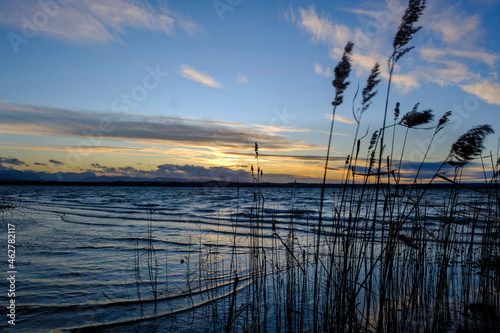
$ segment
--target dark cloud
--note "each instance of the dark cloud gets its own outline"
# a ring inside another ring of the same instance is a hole
[[[22,165],[26,165],[26,163],[16,158],[10,157],[0,157],[0,164],[11,165],[18,166]]]
[[[97,163],[93,163],[89,165],[96,171],[97,171],[109,174],[122,174],[126,175],[135,174],[140,174],[145,172],[140,170],[139,170],[131,166],[119,167],[113,167],[103,166]]]
[[[188,165],[184,165],[165,164],[157,166],[157,173],[161,174],[167,177],[178,177],[187,180],[192,180],[196,179],[207,180],[237,181],[243,181],[241,182],[251,181],[250,173],[241,169],[235,170],[225,167],[210,167],[208,168],[200,166]]]
[[[121,172],[130,173],[134,172],[138,172],[139,170],[135,168],[130,166],[125,166],[127,167],[120,167],[117,169]]]
[[[301,141],[289,139],[281,135],[268,131],[260,126],[250,126],[242,124],[210,119],[200,119],[160,116],[129,115],[125,116],[118,113],[108,112],[76,111],[57,109],[10,105],[0,105],[1,131],[9,133],[17,133],[84,137],[90,147],[105,138],[122,139],[151,140],[163,141],[170,144],[174,143],[192,146],[199,146],[222,147],[240,149],[252,147],[256,141],[268,150],[287,150],[316,149],[322,147]]]
[[[140,170],[132,166],[114,167],[103,166],[96,163],[94,163],[90,166],[96,170],[87,170],[90,172],[99,172],[107,175],[133,177],[134,178],[145,178],[149,179],[158,178],[166,178],[170,180],[189,181],[208,181],[212,180],[225,181],[233,181],[248,182],[253,181],[249,172],[241,169],[235,170],[225,167],[207,167],[191,165],[162,164],[151,170]]]
[[[43,163],[41,163],[35,162],[34,165],[43,166],[47,166],[47,164]]]
[[[49,162],[56,166],[60,166],[64,165],[64,163],[56,160],[51,159],[50,161],[49,159]]]

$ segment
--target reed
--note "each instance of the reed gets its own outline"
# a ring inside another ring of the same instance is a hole
[[[230,224],[231,236],[219,240],[220,228],[218,224],[216,243],[207,246],[200,235],[197,263],[191,263],[190,250],[184,260],[186,267],[186,281],[183,292],[190,295],[190,307],[196,312],[195,294],[200,293],[210,310],[204,312],[214,331],[237,332],[384,332],[499,331],[500,305],[500,239],[499,192],[500,160],[498,155],[482,156],[484,139],[494,131],[489,125],[476,126],[458,138],[429,181],[421,185],[421,174],[436,135],[445,128],[451,113],[447,112],[431,127],[434,116],[431,110],[419,111],[419,103],[401,117],[401,104],[396,102],[392,125],[386,125],[393,71],[398,61],[413,48],[407,45],[421,28],[415,26],[425,8],[425,1],[410,0],[393,42],[393,50],[388,59],[389,75],[382,127],[360,136],[363,115],[369,108],[379,85],[380,65],[376,64],[367,78],[360,106],[352,109],[357,125],[350,153],[346,159],[342,181],[336,192],[330,194],[326,184],[336,109],[341,107],[352,67],[350,58],[354,45],[347,42],[342,58],[335,68],[333,108],[321,190],[315,214],[301,213],[301,203],[295,200],[296,188],[291,189],[288,214],[285,218],[269,208],[272,198],[268,198],[263,183],[264,174],[259,157],[260,148],[257,142],[254,147],[256,166],[251,166],[253,185],[250,202],[240,202],[240,187],[237,188],[236,208]],[[421,161],[416,161],[416,170],[406,170],[404,164],[407,139],[417,130],[421,136],[424,130],[430,130],[428,145]],[[463,183],[463,170],[476,158],[481,158],[485,187],[480,190]],[[156,293],[156,257],[149,227],[149,242],[147,292]],[[438,179],[451,185],[439,201],[430,194],[431,185]],[[238,252],[241,242],[240,230],[247,230],[246,242],[247,253]],[[404,129],[401,150],[395,149],[396,129]],[[385,147],[385,131],[393,126],[390,150]],[[228,256],[220,255],[225,246],[232,246]],[[144,299],[144,289],[137,288],[138,299]],[[454,167],[452,174],[444,174],[443,169]],[[136,275],[136,285],[143,283],[141,275]],[[196,289],[193,285],[195,271],[198,275]],[[139,253],[134,264],[140,266]]]

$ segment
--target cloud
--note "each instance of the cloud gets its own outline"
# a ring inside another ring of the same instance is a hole
[[[500,84],[491,82],[491,81],[486,79],[481,81],[461,86],[463,90],[480,98],[490,104],[500,105]]]
[[[0,157],[0,165],[6,164],[9,165],[16,165],[14,166],[26,165],[26,163],[16,158],[10,157]]]
[[[208,75],[204,73],[199,72],[193,68],[187,65],[181,65],[181,75],[186,78],[188,79],[196,82],[213,89],[221,89],[222,87],[220,83],[213,78]]]
[[[452,84],[458,84],[471,79],[475,76],[468,68],[465,64],[455,61],[450,60],[446,61],[439,61],[443,66],[440,67],[424,66],[418,68],[420,75],[425,78],[429,82],[433,82],[438,84],[441,86],[446,86]]]
[[[379,54],[377,50],[384,50],[386,36],[385,31],[388,21],[392,21],[393,14],[384,14],[385,11],[380,12],[361,10],[346,10],[354,13],[360,16],[368,16],[377,19],[369,22],[376,24],[377,27],[383,28],[377,35],[369,37],[360,29],[352,29],[342,24],[333,24],[328,14],[324,12],[318,15],[314,7],[309,7],[309,9],[299,8],[300,18],[297,26],[312,36],[312,42],[322,42],[331,46],[329,57],[336,62],[341,58],[345,44],[349,41],[354,41],[355,45],[355,49],[351,56],[353,67],[358,77],[364,74],[369,73],[375,63],[378,62],[385,63],[386,57]],[[419,86],[417,78],[414,74],[394,74],[393,81],[400,92],[405,93]],[[324,69],[319,63],[315,63],[314,66],[316,74],[327,76],[331,74],[332,70],[328,68]],[[388,79],[388,72],[384,65],[381,68],[381,76]],[[404,75],[397,78],[396,75]]]
[[[484,49],[479,46],[483,33],[480,15],[471,15],[460,11],[457,5],[445,7],[439,4],[429,4],[419,23],[424,29],[418,33],[432,37],[428,45],[433,42],[440,43],[440,47],[428,46],[420,50],[420,59],[416,58],[416,51],[412,51],[405,59],[414,64],[414,69],[406,72],[397,64],[391,80],[399,92],[405,94],[420,87],[423,82],[432,82],[441,85],[465,86],[470,90],[467,84],[478,75],[469,69],[471,61],[488,65],[490,69],[496,68],[499,56]],[[391,42],[400,23],[401,17],[406,7],[404,3],[396,0],[386,0],[376,4],[366,3],[360,8],[344,8],[340,10],[357,15],[360,23],[359,27],[345,26],[325,12],[317,12],[314,6],[296,9],[297,19],[292,21],[298,28],[311,36],[311,42],[327,44],[330,48],[330,58],[335,61],[340,60],[346,41],[353,41],[355,45],[351,58],[357,78],[367,75],[377,60],[383,65],[387,60],[387,53],[392,47]],[[319,64],[314,63],[315,74],[326,75],[329,71]],[[381,77],[388,79],[389,75],[387,66],[381,66]],[[291,9],[287,13],[285,18],[290,17]],[[424,60],[424,64],[419,64],[419,59]]]
[[[189,19],[182,18],[180,17],[176,21],[180,28],[188,35],[192,37],[199,35],[205,34],[205,32],[203,28]]]
[[[348,41],[353,39],[353,34],[350,28],[341,24],[333,24],[330,19],[328,14],[322,12],[320,17],[316,12],[315,6],[311,6],[309,9],[299,8],[300,18],[299,23],[298,21],[299,26],[311,34],[313,42],[325,42],[332,45],[344,45]]]
[[[335,116],[335,120],[336,120],[343,123],[350,124],[354,124],[358,123],[356,121],[345,117],[337,114]],[[325,114],[326,119],[330,119],[330,121],[333,117],[333,115],[331,114]]]
[[[242,74],[239,73],[235,80],[235,83],[240,84],[242,84],[243,85],[248,83],[248,80],[246,76]]]
[[[50,159],[49,162],[54,165],[56,166],[60,166],[64,165],[64,163],[56,160]]]
[[[444,49],[426,48],[420,50],[421,58],[433,64],[429,66],[420,66],[418,70],[421,76],[428,81],[437,83],[442,86],[451,84],[459,86],[469,86],[469,82],[478,76],[470,71],[468,66],[463,61],[463,59],[470,59],[487,64],[490,68],[494,67],[498,60],[498,56],[484,51],[473,51],[448,48]],[[468,87],[469,91],[472,88]],[[450,60],[452,58],[457,60]]]
[[[137,1],[115,0],[102,1],[94,0],[67,0],[61,5],[54,1],[39,1],[29,0],[15,3],[4,2],[0,3],[0,23],[13,26],[26,27],[26,20],[42,34],[54,38],[85,44],[90,44],[116,42],[121,42],[120,35],[125,35],[130,28],[154,31],[170,35],[175,35],[177,26],[191,36],[204,31],[203,29],[193,22],[164,8],[153,8],[147,3]],[[46,20],[36,21],[35,17],[46,17]]]
[[[90,171],[98,173],[111,174],[116,175],[139,176],[143,176],[147,175],[147,172],[140,170],[137,169],[131,166],[119,167],[113,167],[103,166],[97,163],[91,163],[91,167],[95,170],[88,170]]]
[[[292,5],[290,5],[284,10],[280,10],[282,9],[278,7],[278,15],[285,20],[294,24],[296,21],[296,17]]]
[[[252,183],[252,177],[249,172],[241,169],[235,170],[225,167],[206,167],[191,165],[163,164],[151,170],[140,170],[131,166],[115,167],[101,166],[103,170],[86,170],[80,173],[68,172],[62,172],[52,173],[29,171],[22,171],[11,169],[2,169],[0,165],[0,179],[5,180],[45,181],[88,182],[127,181],[156,181],[199,182],[216,181],[229,182]],[[264,173],[264,178],[266,182],[286,183],[295,181],[317,183],[321,181],[321,178],[283,174]],[[108,173],[103,171],[105,169],[108,171],[113,171]]]
[[[310,132],[310,129],[293,127],[291,126],[282,126],[262,125],[253,125],[253,127],[255,127],[265,132],[273,133],[286,132],[302,133],[306,132]]]
[[[324,161],[326,156],[320,155],[297,155],[277,154],[259,153],[259,157],[269,157],[273,158],[286,159],[304,161]],[[226,151],[221,153],[228,156],[238,156],[253,157],[256,155],[253,153],[245,153],[230,151]],[[345,157],[334,156],[330,156],[331,161],[345,161]]]
[[[482,32],[480,28],[481,22],[479,15],[467,15],[458,11],[456,6],[449,6],[449,7],[435,11],[431,14],[424,16],[424,24],[426,28],[432,30],[438,34],[442,41],[449,45],[475,45]]]
[[[328,78],[329,77],[332,75],[331,69],[330,67],[326,67],[324,70],[323,68],[319,63],[315,63],[314,66],[314,70],[316,74],[321,75]]]
[[[47,166],[47,164],[43,163],[36,162],[32,164],[35,164],[33,165],[43,166]]]
[[[255,126],[212,119],[186,118],[176,117],[136,115],[125,116],[109,112],[76,111],[60,109],[10,105],[0,105],[0,132],[10,133],[78,137],[82,138],[80,146],[106,146],[104,139],[123,139],[149,143],[180,146],[214,148],[228,147],[240,149],[246,149],[253,146],[256,141],[268,150],[285,150],[318,149],[322,147],[301,141],[289,139],[284,136],[259,128],[259,124]]]
[[[372,7],[367,9],[361,8],[356,8],[352,9],[348,8],[343,10],[358,15],[365,24],[365,30],[370,30],[372,29],[377,32],[380,32],[379,29],[385,30],[393,30],[397,29],[401,21],[401,18],[406,8],[405,3],[397,0],[386,0],[384,6],[376,2],[365,3],[365,5]]]
[[[93,169],[86,172],[94,172],[101,175],[140,178],[152,179],[161,178],[165,180],[188,181],[209,181],[213,180],[222,181],[230,181],[251,182],[252,180],[250,173],[240,169],[236,170],[226,167],[222,167],[218,166],[210,167],[191,165],[165,164],[159,165],[154,169],[148,170],[141,170],[132,166],[114,167],[104,166],[97,163],[92,163],[91,166]]]
[[[500,56],[484,51],[473,51],[461,49],[445,48],[446,49],[427,48],[423,48],[419,50],[421,57],[428,61],[433,62],[441,61],[451,56],[470,59],[488,64],[492,69],[498,61]]]
[[[186,180],[210,180],[233,181],[240,181],[249,182],[253,179],[248,171],[241,170],[233,170],[226,167],[211,167],[207,168],[202,166],[186,165],[163,164],[157,167],[158,171],[154,174],[170,177],[174,177]]]

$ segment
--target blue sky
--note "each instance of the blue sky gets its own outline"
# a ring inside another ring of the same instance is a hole
[[[333,71],[348,40],[355,43],[352,59],[354,65],[344,103],[338,109],[332,148],[333,161],[329,175],[332,180],[341,178],[345,158],[350,153],[356,127],[352,113],[352,100],[359,82],[361,90],[374,63],[380,60],[383,78],[372,106],[363,116],[359,132],[369,134],[361,144],[365,152],[371,133],[380,127],[387,88],[387,58],[392,52],[391,44],[407,2],[403,1],[233,1],[169,1],[25,0],[0,2],[0,23],[2,76],[0,83],[0,143],[2,168],[41,172],[94,172],[99,175],[116,175],[150,177],[165,175],[194,179],[198,170],[226,170],[230,178],[235,177],[255,163],[253,142],[260,142],[260,162],[270,181],[315,180],[320,176],[327,144],[331,110]],[[423,27],[410,43],[416,48],[398,62],[389,104],[390,111],[400,101],[403,115],[419,102],[421,109],[433,109],[435,117],[434,125],[444,112],[451,110],[453,114],[447,128],[441,132],[430,151],[429,163],[437,163],[445,157],[454,141],[474,125],[490,124],[499,132],[500,85],[497,76],[500,52],[497,36],[500,0],[454,2],[446,1],[429,2],[420,23]],[[433,130],[411,130],[403,159],[410,164],[420,159]],[[495,133],[487,138],[485,154],[493,152],[496,158],[498,137]],[[399,152],[405,130],[398,125],[394,150]],[[480,170],[474,164],[466,178],[473,181]],[[186,165],[202,166],[191,174]]]

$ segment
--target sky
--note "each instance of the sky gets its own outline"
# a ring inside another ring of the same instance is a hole
[[[328,178],[331,183],[342,180],[346,157],[351,153],[357,125],[354,114],[361,104],[360,93],[374,64],[380,62],[381,79],[376,96],[359,123],[360,164],[364,166],[371,134],[382,126],[388,83],[387,60],[392,51],[392,41],[408,2],[396,0],[357,1],[264,1],[230,0],[201,1],[67,0],[12,1],[1,0],[0,5],[0,67],[0,170],[37,174],[72,174],[152,178],[161,177],[189,180],[210,179],[248,181],[251,166],[262,168],[265,181],[284,182],[292,181],[317,182],[322,176],[332,114],[334,69],[348,40],[354,42],[351,73],[343,104],[337,108],[332,141]],[[388,102],[388,119],[392,124],[394,107],[399,101],[401,114],[411,111],[418,102],[420,110],[432,109],[434,121],[420,129],[410,129],[403,151],[406,128],[398,125],[386,130],[387,151],[391,150],[404,175],[412,174],[422,160],[437,122],[446,111],[452,111],[449,123],[434,139],[426,158],[421,179],[426,180],[447,156],[454,141],[473,126],[489,124],[500,134],[500,83],[498,79],[500,48],[498,41],[500,0],[429,1],[419,24],[422,28],[409,43],[415,47],[396,64]],[[498,134],[492,134],[485,142],[484,158],[491,170],[491,160],[497,161]],[[464,180],[480,180],[484,173],[479,160],[464,171]],[[255,158],[255,141],[259,146],[259,159]]]

